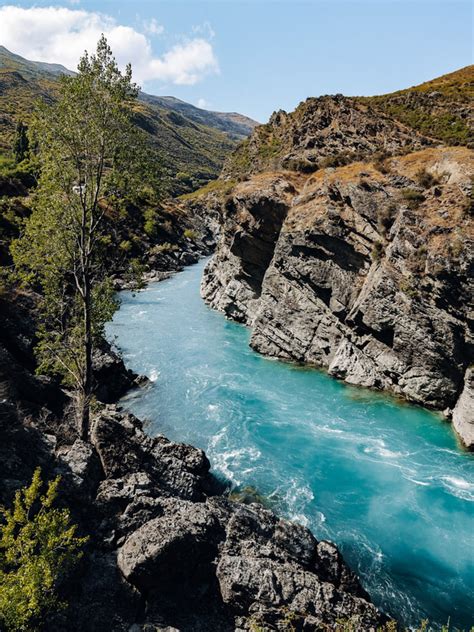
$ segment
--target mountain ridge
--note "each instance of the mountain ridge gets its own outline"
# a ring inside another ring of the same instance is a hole
[[[161,155],[166,179],[171,182],[170,189],[171,194],[182,194],[196,189],[219,176],[224,161],[239,141],[250,132],[255,122],[250,118],[234,113],[220,113],[203,110],[172,97],[159,97],[142,92],[136,107],[136,122],[150,137],[151,142]],[[0,154],[8,154],[13,144],[16,125],[21,121],[27,123],[37,99],[48,102],[54,101],[59,76],[65,72],[72,73],[60,65],[30,61],[9,51],[4,47],[0,47]]]
[[[337,166],[365,158],[376,152],[391,154],[410,151],[418,147],[441,142],[452,145],[474,146],[474,64],[414,87],[379,96],[367,97],[349,97],[341,95],[326,95],[308,98],[289,113],[283,110],[274,112],[267,123],[257,126],[249,137],[242,142],[224,163],[223,176],[229,179],[240,179],[249,175],[275,169],[286,169],[299,172],[312,172],[322,167]]]

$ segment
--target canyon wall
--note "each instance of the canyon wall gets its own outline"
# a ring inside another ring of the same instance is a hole
[[[464,376],[473,359],[472,314],[473,197],[474,153],[466,148],[431,147],[405,155],[320,169],[311,175],[286,171],[259,173],[238,184],[223,206],[221,236],[216,253],[205,271],[202,283],[202,296],[213,307],[252,328],[251,347],[265,355],[326,368],[330,374],[352,384],[389,390],[415,402],[440,410],[453,409],[464,388]],[[467,407],[458,405],[455,428],[468,446],[472,446],[472,428]]]

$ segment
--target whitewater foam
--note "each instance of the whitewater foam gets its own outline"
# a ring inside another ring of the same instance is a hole
[[[159,376],[160,376],[160,371],[156,369],[152,369],[149,374],[149,379],[151,382],[155,382],[157,381]]]

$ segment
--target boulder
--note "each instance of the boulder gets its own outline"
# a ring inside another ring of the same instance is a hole
[[[64,446],[60,447],[57,453],[60,460],[66,467],[66,475],[71,476],[74,484],[77,488],[92,493],[96,490],[103,475],[101,465],[96,452],[91,444],[79,439],[77,439],[72,446]]]
[[[107,478],[120,478],[135,473],[146,473],[154,486],[159,488],[162,495],[175,496],[190,500],[202,500],[206,491],[212,487],[212,478],[209,473],[209,462],[203,451],[186,445],[175,444],[162,437],[152,438],[143,432],[141,422],[131,414],[121,412],[111,405],[94,419],[92,426],[92,441],[97,451]]]
[[[121,357],[113,351],[107,342],[103,341],[101,347],[94,350],[93,359],[93,373],[95,385],[94,391],[98,400],[104,403],[111,403],[115,402],[134,386],[138,386],[138,375],[126,368]]]
[[[160,593],[172,594],[181,600],[185,595],[190,596],[203,593],[212,581],[213,573],[213,562],[217,554],[217,545],[222,536],[220,527],[212,508],[205,503],[195,503],[178,499],[165,499],[160,503],[161,515],[147,522],[129,536],[118,552],[118,565],[125,578],[145,594]]]
[[[271,619],[276,608],[279,619],[283,621],[285,611],[302,620],[311,615],[322,625],[334,624],[338,619],[349,619],[355,617],[362,631],[385,620],[373,606],[366,608],[368,597],[355,576],[345,564],[335,546],[325,542],[318,543],[309,530],[300,525],[279,519],[271,512],[255,504],[250,506],[230,506],[231,514],[225,524],[226,530],[225,539],[220,549],[216,573],[223,601],[239,615],[257,611],[261,620]]]

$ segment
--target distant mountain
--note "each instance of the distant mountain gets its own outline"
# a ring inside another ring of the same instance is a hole
[[[177,194],[185,193],[198,188],[219,175],[224,161],[240,140],[250,133],[256,124],[252,119],[236,113],[223,113],[206,111],[172,97],[160,97],[141,93],[136,109],[136,123],[150,135],[151,141],[162,155],[165,170],[172,183],[172,193]],[[49,102],[54,101],[58,78],[61,74],[74,74],[63,66],[27,60],[0,45],[0,154],[9,152],[12,146],[16,126],[19,121],[27,122],[31,114],[34,104],[38,99]]]
[[[42,74],[46,78],[50,78],[50,75],[59,75],[63,74],[72,75],[75,74],[60,64],[52,64],[43,62],[39,62],[27,60],[20,56],[11,52],[3,46],[0,45],[0,70],[18,71],[26,79],[32,79],[37,80]]]
[[[241,139],[246,137],[251,133],[257,122],[243,115],[236,113],[224,113],[205,110],[171,96],[155,96],[142,92],[140,98],[147,103],[151,105],[178,112],[195,122],[220,130],[235,138]]]

